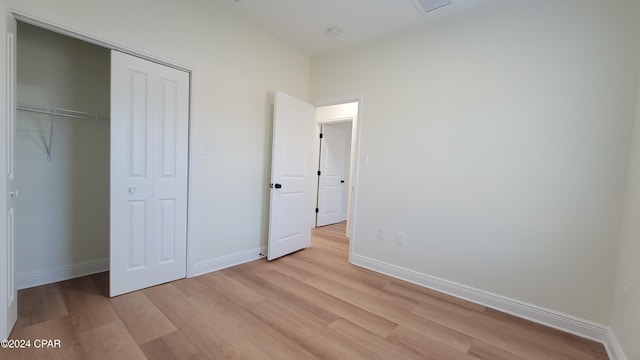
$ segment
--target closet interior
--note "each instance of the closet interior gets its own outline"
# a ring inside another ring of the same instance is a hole
[[[16,176],[20,192],[16,205],[15,244],[16,286],[21,289],[62,280],[108,269],[109,261],[110,95],[110,50],[24,23],[18,23],[17,60],[17,83],[16,150],[15,154]]]

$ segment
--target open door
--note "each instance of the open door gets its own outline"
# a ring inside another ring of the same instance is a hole
[[[315,107],[308,103],[281,92],[277,92],[275,98],[273,133],[273,143],[269,230],[267,259],[271,260],[310,246],[311,228],[310,223],[315,211],[314,201],[313,180],[314,165],[312,160],[315,113]]]
[[[112,50],[111,65],[111,184],[110,249],[110,295],[113,296],[186,277],[188,125],[189,79],[188,73]]]
[[[17,291],[15,287],[14,242],[14,203],[18,193],[15,182],[14,165],[15,112],[16,106],[15,96],[16,92],[16,47],[17,25],[11,13],[4,8],[0,8],[6,15],[4,66],[3,72],[5,88],[2,97],[2,108],[4,112],[5,120],[3,128],[0,132],[1,141],[4,146],[2,159],[0,163],[5,170],[4,176],[6,189],[2,197],[5,203],[2,222],[2,234],[0,234],[0,276],[0,340],[7,339],[17,319]]]
[[[348,176],[345,174],[346,130],[329,125],[323,125],[321,132],[322,135],[320,149],[320,167],[318,183],[318,210],[316,218],[316,226],[323,226],[337,223],[343,220],[343,200],[344,190]]]

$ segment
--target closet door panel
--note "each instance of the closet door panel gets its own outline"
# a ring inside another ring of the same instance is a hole
[[[154,217],[159,221],[154,228],[154,237],[161,240],[160,256],[158,260],[164,269],[168,272],[176,272],[182,270],[183,278],[186,273],[187,178],[188,150],[188,122],[183,119],[188,112],[188,102],[189,78],[187,73],[174,69],[158,65],[158,85],[156,89],[156,117],[154,143],[154,192],[153,196],[154,206]]]
[[[128,89],[120,94],[126,95],[126,114],[118,118],[117,122],[123,122],[123,129],[112,135],[112,139],[118,141],[122,134],[126,134],[126,146],[122,147],[125,152],[128,172],[125,186],[114,190],[117,194],[126,189],[124,193],[128,207],[125,231],[128,264],[126,269],[128,273],[144,270],[148,265],[147,260],[149,256],[146,244],[149,240],[151,229],[151,203],[148,199],[152,192],[152,180],[150,176],[152,167],[151,154],[152,149],[150,139],[152,134],[151,119],[153,109],[152,94],[149,90],[153,85],[150,75],[129,67],[127,74]]]
[[[153,103],[154,72],[148,69],[145,61],[112,51],[111,96],[111,168],[110,195],[111,199],[110,212],[110,288],[111,294],[120,294],[145,281],[147,273],[151,271],[150,262],[153,256],[148,245],[152,242],[152,171]]]
[[[188,159],[188,121],[189,77],[186,73],[112,50],[111,139],[111,258],[110,291],[113,296],[185,277],[186,272],[187,163]]]

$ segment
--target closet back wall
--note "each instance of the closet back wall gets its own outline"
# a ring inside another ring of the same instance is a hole
[[[53,122],[51,161],[47,161],[46,147],[49,141],[50,115],[21,111],[17,111],[16,173],[20,194],[16,206],[16,284],[20,289],[107,269],[109,254],[109,120],[110,65],[109,50],[19,22],[18,35],[17,103],[22,104],[56,107],[98,114],[102,120],[77,119],[55,116]]]

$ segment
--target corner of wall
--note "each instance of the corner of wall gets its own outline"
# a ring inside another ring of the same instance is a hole
[[[613,329],[608,327],[607,337],[605,342],[604,340],[604,344],[610,359],[611,360],[628,360],[628,359],[617,338]]]

